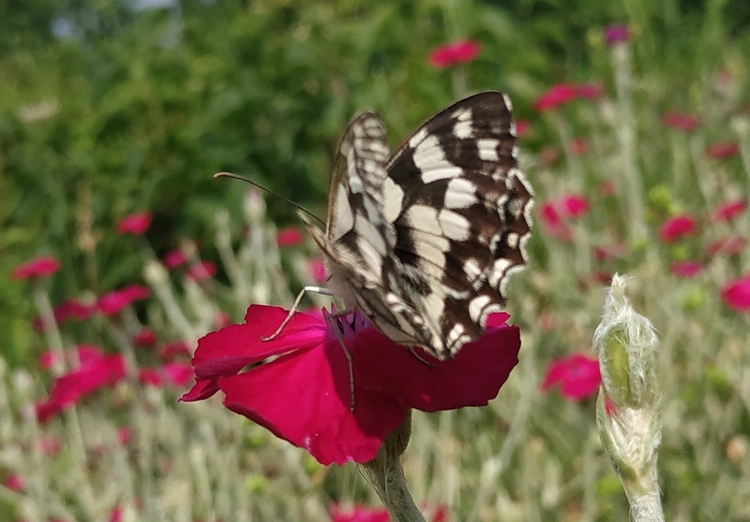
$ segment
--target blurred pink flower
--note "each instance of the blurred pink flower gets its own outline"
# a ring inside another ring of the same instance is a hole
[[[571,154],[578,155],[582,155],[586,153],[588,149],[588,142],[583,138],[576,138],[569,144],[569,150]]]
[[[730,256],[739,254],[747,245],[748,243],[747,239],[742,236],[736,235],[734,236],[722,237],[709,243],[706,247],[706,255],[710,257],[720,254],[725,254]]]
[[[750,312],[750,273],[736,280],[731,281],[724,286],[721,291],[721,298],[729,308],[737,312]]]
[[[712,216],[713,221],[720,222],[727,222],[732,220],[747,209],[748,204],[746,199],[743,198],[726,202],[720,205],[713,211]]]
[[[553,109],[559,106],[574,100],[577,96],[577,88],[574,84],[561,83],[553,86],[539,97],[534,103],[534,107],[537,111],[542,112]]]
[[[144,234],[150,227],[152,220],[152,213],[145,211],[128,215],[119,220],[116,226],[117,233],[121,235],[125,234],[138,235]]]
[[[191,265],[186,272],[186,276],[197,281],[201,281],[210,279],[216,275],[217,271],[216,264],[211,261],[203,261],[199,263]]]
[[[522,138],[527,135],[531,131],[531,127],[530,123],[526,120],[515,120],[516,130],[516,134],[518,138]]]
[[[565,222],[563,220],[554,203],[552,202],[543,202],[540,207],[540,211],[543,227],[548,235],[567,242],[572,240],[572,232]]]
[[[578,194],[568,194],[561,197],[556,203],[557,206],[563,217],[577,218],[586,214],[589,209],[589,204],[586,198]]]
[[[576,86],[577,94],[579,98],[588,99],[588,100],[599,98],[605,94],[606,92],[604,85],[598,82],[591,82],[587,83],[583,83]]]
[[[695,234],[697,230],[697,222],[692,216],[685,214],[675,216],[671,217],[664,222],[660,228],[659,233],[659,237],[663,242],[670,243],[677,241],[683,237]]]
[[[96,305],[88,305],[76,299],[70,299],[58,305],[54,308],[53,313],[56,323],[60,324],[69,319],[74,319],[78,321],[82,321],[92,315],[96,310]],[[36,317],[33,322],[35,329],[40,332],[44,332],[44,325],[40,317]]]
[[[334,504],[329,510],[329,514],[332,522],[390,522],[390,517],[386,508],[373,508],[359,505],[349,509],[342,508],[339,504]]]
[[[296,246],[304,241],[304,233],[299,228],[293,227],[287,227],[278,231],[276,239],[279,246],[284,247]]]
[[[630,37],[628,26],[625,24],[612,24],[604,28],[604,34],[605,42],[610,46],[629,41]]]
[[[144,327],[136,333],[133,337],[133,342],[136,346],[143,347],[150,347],[155,344],[157,340],[156,335],[150,328]]]
[[[679,261],[681,262],[676,262],[671,265],[670,269],[673,275],[684,278],[691,278],[697,275],[702,271],[703,267],[701,263],[697,261]]]
[[[132,436],[132,430],[128,427],[122,426],[117,429],[118,440],[121,445],[127,445],[130,440]]]
[[[313,280],[317,283],[321,283],[325,281],[327,277],[325,264],[323,260],[319,258],[314,258],[310,260],[310,272]]]
[[[713,159],[722,159],[732,157],[738,155],[739,151],[739,148],[737,144],[733,142],[717,142],[707,147],[705,151],[706,156]]]
[[[21,280],[42,277],[51,275],[57,272],[61,265],[54,257],[48,256],[41,256],[30,260],[14,268],[11,274],[11,280]]]
[[[662,122],[665,126],[688,132],[693,130],[698,127],[701,123],[700,119],[693,115],[671,111],[666,111],[662,118]]]
[[[96,307],[105,315],[114,315],[118,313],[135,301],[145,299],[149,297],[150,293],[149,289],[143,286],[135,284],[131,284],[118,290],[113,291],[106,294],[99,298]]]
[[[463,39],[435,48],[430,54],[428,58],[429,63],[435,67],[440,68],[444,68],[463,63],[467,63],[475,59],[481,51],[481,46],[478,42],[468,39]]]
[[[82,365],[99,358],[103,356],[102,350],[98,346],[83,343],[76,345],[75,348],[66,350],[63,354],[68,364]],[[58,362],[59,356],[56,352],[49,350],[42,353],[39,357],[38,362],[40,369],[48,371]]]
[[[3,481],[4,487],[10,490],[17,492],[22,492],[25,488],[25,483],[23,479],[20,475],[16,474],[9,474]]]
[[[584,354],[574,354],[562,359],[554,360],[548,367],[544,380],[541,386],[541,391],[548,391],[551,387],[559,385],[561,394],[568,400],[579,401],[596,394],[601,381],[598,359]]]
[[[177,340],[164,344],[159,351],[159,357],[164,362],[170,361],[177,357],[186,356],[191,356],[192,352],[186,342],[181,340]]]
[[[167,269],[171,270],[182,265],[186,263],[186,258],[184,252],[180,249],[175,249],[165,254],[162,261],[164,265]]]

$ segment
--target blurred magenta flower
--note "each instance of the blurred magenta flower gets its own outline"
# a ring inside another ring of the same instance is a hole
[[[202,262],[191,265],[186,272],[186,276],[197,281],[201,281],[210,279],[216,275],[217,271],[216,264],[211,261],[202,261]]]
[[[137,284],[132,284],[117,290],[113,291],[106,294],[99,298],[96,305],[100,312],[108,316],[117,314],[132,303],[138,300],[149,298],[150,292],[148,288]]]
[[[674,242],[682,238],[694,234],[697,230],[697,222],[692,216],[685,214],[678,215],[669,218],[661,225],[659,232],[659,236],[662,241],[668,243]]]
[[[572,84],[561,83],[553,86],[539,97],[534,103],[534,107],[537,111],[542,112],[553,109],[559,106],[570,102],[577,98],[578,92],[577,87]]]
[[[82,363],[80,367],[55,379],[47,400],[37,404],[37,415],[40,422],[45,422],[55,415],[74,405],[87,396],[104,387],[112,386],[125,377],[125,364],[121,354],[104,355],[90,359]]]
[[[475,59],[481,51],[481,44],[475,41],[468,39],[463,39],[436,48],[430,52],[428,59],[429,63],[435,67],[440,68],[444,68],[463,63],[467,63]]]
[[[728,283],[721,289],[721,298],[729,308],[737,312],[750,312],[750,274]]]
[[[157,340],[156,334],[149,327],[144,327],[137,332],[133,337],[133,342],[135,346],[142,347],[150,347],[154,345]]]
[[[186,258],[184,252],[180,249],[176,249],[166,253],[163,258],[162,261],[164,265],[167,269],[171,270],[180,266],[186,263]]]
[[[569,150],[571,154],[577,155],[581,155],[585,154],[588,149],[588,142],[583,138],[576,138],[569,144]]]
[[[309,263],[310,274],[315,282],[320,283],[325,282],[327,277],[325,264],[323,260],[319,258],[312,258]]]
[[[375,456],[385,437],[403,421],[407,410],[413,408],[428,412],[470,406],[486,405],[495,396],[517,362],[520,339],[518,328],[504,324],[509,315],[501,313],[490,316],[487,329],[481,338],[464,346],[453,360],[439,361],[417,348],[427,365],[404,347],[396,344],[370,325],[365,316],[357,312],[334,320],[327,312],[324,320],[299,312],[295,314],[277,338],[263,342],[260,337],[272,333],[287,316],[287,311],[278,307],[251,305],[247,311],[244,324],[234,324],[200,338],[193,360],[196,384],[180,400],[191,401],[206,399],[220,390],[225,394],[224,406],[267,428],[277,436],[307,450],[322,464],[369,461]],[[338,338],[344,340],[352,362],[353,384],[350,380],[350,365]],[[353,411],[350,402],[353,394],[355,404]]]
[[[577,218],[586,214],[589,209],[589,204],[586,198],[578,194],[568,194],[561,197],[557,200],[556,205],[563,218]]]
[[[56,323],[60,324],[69,319],[73,319],[79,321],[83,321],[92,315],[96,310],[96,306],[86,304],[77,299],[70,299],[60,304],[53,309],[53,313]],[[40,332],[44,332],[44,325],[40,317],[36,317],[33,322],[35,329]]]
[[[161,367],[153,368],[143,368],[139,370],[138,375],[140,382],[160,388],[169,385],[179,388],[183,388],[190,383],[194,375],[192,366],[184,362],[171,362],[165,364]]]
[[[584,99],[589,99],[587,100],[596,99],[601,97],[607,92],[603,84],[599,82],[588,82],[586,83],[578,84],[575,88],[578,97]]]
[[[214,326],[217,328],[221,328],[231,323],[231,318],[230,314],[223,310],[219,310],[214,319]]]
[[[625,24],[612,24],[604,28],[604,38],[606,43],[610,46],[629,41],[630,37],[628,26]]]
[[[293,227],[287,227],[278,231],[276,238],[278,246],[287,247],[295,246],[302,243],[305,237],[303,232],[299,228]]]
[[[543,227],[548,235],[567,242],[572,240],[572,231],[563,220],[554,202],[543,202],[540,207],[540,211]]]
[[[69,364],[76,364],[80,363],[82,365],[91,361],[102,357],[103,353],[101,349],[95,345],[85,344],[77,344],[75,348],[66,350],[63,356]],[[49,350],[42,353],[38,359],[38,364],[41,370],[50,371],[58,362],[59,357],[58,353]]]
[[[117,431],[118,438],[118,442],[123,446],[127,445],[132,437],[132,431],[129,427],[125,426],[120,426]]]
[[[555,386],[559,386],[561,394],[567,399],[574,401],[578,401],[588,398],[596,393],[601,382],[601,375],[597,358],[583,354],[574,354],[565,358],[552,361],[548,367],[544,380],[541,386],[541,391],[546,391]]]
[[[329,514],[332,522],[390,522],[389,512],[384,508],[375,508],[359,505],[353,507],[349,509],[344,508],[338,504],[334,504],[329,509]]]
[[[119,220],[116,226],[117,233],[121,235],[125,234],[138,235],[144,234],[150,227],[152,220],[152,213],[145,211],[128,215]]]
[[[718,206],[712,213],[712,220],[716,222],[727,222],[731,221],[746,210],[748,204],[746,199],[742,198],[739,199],[728,201]]]
[[[8,489],[17,492],[22,492],[25,488],[25,483],[23,479],[20,475],[16,474],[9,474],[3,481],[3,486]]]
[[[670,268],[672,274],[682,278],[692,278],[699,274],[703,270],[703,265],[697,261],[680,261],[672,264]]]
[[[748,242],[743,236],[735,235],[736,236],[722,237],[709,243],[706,247],[706,255],[710,258],[719,254],[734,255],[738,254],[747,246]]]
[[[54,257],[48,256],[40,256],[19,265],[11,271],[11,280],[21,280],[33,278],[37,278],[51,275],[57,272],[61,265]]]
[[[737,156],[739,152],[739,148],[737,144],[733,142],[717,142],[707,147],[705,151],[706,156],[713,159],[722,159]]]
[[[186,342],[182,340],[177,340],[164,344],[159,351],[159,357],[163,362],[167,362],[179,357],[192,355],[192,352]]]
[[[516,130],[516,134],[518,138],[522,138],[527,135],[531,131],[531,127],[530,123],[526,120],[518,119],[520,120],[515,120]]]
[[[666,111],[662,117],[662,122],[665,126],[688,132],[693,130],[701,125],[701,120],[695,116],[688,114],[671,111]]]

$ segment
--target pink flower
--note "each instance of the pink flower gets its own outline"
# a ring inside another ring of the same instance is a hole
[[[276,239],[279,246],[286,247],[296,246],[304,241],[304,233],[299,228],[293,227],[287,227],[278,231]]]
[[[697,261],[680,261],[672,264],[671,269],[672,274],[679,277],[686,278],[691,278],[697,275],[702,271],[703,267],[701,263]]]
[[[190,266],[187,271],[186,276],[197,281],[201,281],[210,279],[216,275],[217,271],[216,264],[211,261],[203,261],[201,262]]]
[[[320,283],[326,281],[327,277],[326,271],[325,264],[322,259],[318,258],[310,259],[310,273],[312,278],[315,282]]]
[[[87,396],[104,387],[112,386],[125,377],[125,364],[121,354],[105,355],[88,360],[77,369],[55,379],[51,391],[47,400],[37,404],[37,415],[40,422],[45,422],[54,415],[69,408]]]
[[[96,307],[105,315],[114,315],[118,313],[135,301],[149,298],[150,292],[148,288],[136,284],[132,284],[118,290],[110,292],[99,298]]]
[[[589,208],[588,200],[579,194],[568,194],[561,197],[557,202],[557,206],[563,217],[576,218],[583,216],[588,212]]]
[[[597,82],[591,82],[587,83],[583,83],[576,86],[577,96],[583,99],[595,99],[599,98],[604,95],[606,91],[605,87],[601,83]]]
[[[329,511],[331,522],[390,522],[389,512],[384,508],[372,508],[365,506],[358,505],[350,509],[343,509],[340,505],[336,504],[331,507]]]
[[[723,159],[735,156],[739,153],[739,148],[737,144],[733,142],[718,142],[706,147],[705,153],[708,158],[717,159]]]
[[[69,364],[85,364],[91,361],[102,357],[103,353],[101,349],[95,345],[85,344],[78,344],[74,349],[65,351],[64,356]],[[42,353],[38,360],[39,367],[43,370],[48,371],[58,362],[59,357],[56,352],[49,350]]]
[[[694,218],[686,214],[673,216],[663,223],[659,231],[659,237],[663,242],[670,243],[677,241],[683,237],[695,234],[697,230],[697,224]]]
[[[16,474],[9,474],[3,481],[4,487],[10,490],[17,492],[22,492],[25,488],[25,483],[23,479],[20,475]]]
[[[747,209],[747,200],[743,198],[726,202],[716,208],[713,213],[712,216],[713,221],[720,222],[727,222],[732,220]]]
[[[556,360],[549,365],[543,382],[541,386],[541,391],[548,391],[551,387],[559,385],[561,393],[565,398],[575,401],[579,401],[596,394],[601,381],[598,359],[582,354],[574,354],[565,358]]]
[[[428,58],[429,63],[435,67],[440,68],[444,68],[459,64],[471,62],[481,52],[481,46],[478,42],[468,39],[460,40],[438,47],[431,52]]]
[[[121,235],[125,234],[138,235],[144,234],[150,227],[152,220],[152,213],[145,211],[144,212],[136,213],[125,216],[117,223],[116,227],[117,233]]]
[[[693,130],[698,127],[701,123],[700,119],[693,115],[672,111],[667,111],[662,118],[662,122],[665,126],[688,132]]]
[[[626,24],[614,24],[607,26],[604,30],[604,35],[605,41],[610,47],[620,43],[628,42],[630,38],[628,27]]]
[[[122,426],[117,429],[118,440],[121,445],[127,445],[132,437],[132,432],[130,428],[125,426]]]
[[[57,272],[61,265],[54,257],[48,256],[42,256],[30,260],[14,268],[11,274],[11,280],[21,280],[33,278],[37,278],[51,275]]]
[[[92,315],[96,310],[96,305],[88,305],[76,299],[70,299],[60,304],[54,308],[53,313],[56,323],[60,324],[69,319],[74,319],[78,321],[82,321]],[[40,332],[44,332],[44,326],[40,317],[34,319],[34,327]]]
[[[191,365],[183,362],[172,362],[164,364],[162,368],[144,368],[139,371],[139,379],[142,383],[151,385],[157,387],[162,387],[165,385],[170,385],[179,388],[183,388],[189,384],[194,375],[193,370]]]
[[[750,275],[746,275],[737,280],[731,281],[724,286],[721,291],[721,298],[729,308],[737,312],[750,312]]]
[[[169,361],[177,357],[184,356],[190,356],[192,353],[186,342],[181,340],[177,340],[166,344],[159,350],[159,356],[162,361]]]
[[[149,327],[144,327],[136,333],[133,337],[133,342],[136,346],[143,347],[149,347],[154,345],[157,341],[156,334]]]
[[[553,202],[542,202],[540,212],[544,229],[546,233],[563,241],[568,241],[572,240],[572,232],[568,226],[563,220],[556,206]]]
[[[186,263],[186,258],[184,252],[180,249],[175,249],[167,253],[162,260],[163,264],[167,269],[171,270],[180,266]]]
[[[744,237],[737,235],[738,236],[724,237],[720,238],[709,243],[706,247],[706,252],[707,256],[712,257],[719,254],[736,255],[740,253],[744,249],[748,242]]]
[[[226,326],[231,323],[231,318],[230,314],[225,311],[221,310],[215,315],[214,321],[214,327],[219,328]]]
[[[583,155],[588,149],[588,143],[585,139],[581,138],[576,138],[570,143],[569,148],[571,154],[578,155]]]
[[[531,126],[529,122],[525,120],[515,120],[516,130],[516,134],[519,139],[527,135],[531,131]]]
[[[404,347],[394,343],[369,324],[362,314],[357,313],[335,320],[328,316],[325,321],[298,311],[277,338],[264,342],[260,337],[272,333],[287,316],[287,311],[277,307],[251,305],[247,311],[244,324],[234,324],[201,338],[192,361],[197,383],[180,400],[193,401],[208,398],[220,390],[225,394],[224,406],[267,428],[279,437],[307,450],[322,464],[369,461],[374,457],[385,437],[403,421],[409,408],[432,411],[484,405],[496,395],[517,362],[520,339],[518,328],[505,325],[508,314],[493,314],[484,336],[464,346],[453,360],[439,361],[417,348],[427,365]],[[339,329],[352,361],[353,389],[350,380],[350,367],[345,353],[329,322]],[[350,402],[353,396],[355,403],[353,411]]]
[[[562,83],[553,86],[539,97],[534,103],[534,107],[537,111],[542,112],[553,109],[559,106],[574,100],[577,96],[578,93],[576,85]]]

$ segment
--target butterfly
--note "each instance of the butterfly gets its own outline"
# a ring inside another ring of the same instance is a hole
[[[531,234],[532,191],[518,167],[517,138],[510,99],[504,93],[488,91],[465,98],[428,119],[391,158],[383,124],[373,112],[362,112],[351,121],[340,142],[330,182],[325,230],[321,230],[300,213],[311,235],[325,255],[331,293],[342,300],[347,309],[360,309],[378,329],[398,344],[419,346],[441,360],[453,357],[463,345],[481,336],[489,315],[504,308],[509,277],[526,265],[525,246]]]

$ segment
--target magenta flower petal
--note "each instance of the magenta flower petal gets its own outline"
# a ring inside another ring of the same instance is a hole
[[[742,213],[747,209],[748,204],[746,199],[741,198],[736,200],[728,201],[718,206],[712,213],[712,219],[717,222],[729,222]]]
[[[601,381],[601,377],[598,360],[583,354],[573,354],[571,356],[553,361],[549,366],[541,387],[541,391],[546,391],[555,386],[560,386],[561,395],[570,400],[579,401],[596,394]]]
[[[750,312],[750,274],[738,279],[730,282],[721,289],[721,298],[729,308],[737,312]]]
[[[685,214],[674,216],[665,221],[660,228],[659,232],[659,236],[662,241],[669,243],[674,242],[686,236],[693,235],[697,230],[697,222],[692,216]]]
[[[54,257],[48,256],[42,256],[30,260],[18,266],[11,272],[11,280],[21,280],[46,276],[51,275],[58,271],[61,265]]]
[[[561,83],[553,86],[539,97],[534,103],[534,106],[537,111],[542,112],[553,109],[557,107],[573,100],[577,97],[578,93],[577,87],[572,84]]]
[[[128,215],[124,217],[118,222],[116,227],[117,233],[121,235],[125,234],[138,235],[144,234],[150,227],[152,220],[152,214],[146,211]]]
[[[104,295],[98,300],[96,305],[101,312],[106,315],[113,315],[118,313],[135,301],[149,298],[150,292],[148,288],[136,284],[132,284]]]
[[[443,68],[472,61],[481,52],[481,45],[476,41],[468,40],[460,40],[438,47],[431,52],[428,58],[429,63],[435,67],[439,68]]]
[[[469,406],[483,406],[495,397],[518,361],[517,355],[520,348],[520,335],[518,327],[503,325],[488,328],[482,337],[463,346],[461,350],[453,359],[440,361],[420,349],[414,349],[427,363],[420,361],[407,347],[378,341],[375,337],[383,335],[374,330],[365,331],[348,342],[355,362],[355,370],[363,369],[355,374],[355,382],[359,381],[365,388],[387,391],[397,397],[404,407],[429,412],[453,409]]]
[[[628,26],[625,24],[614,24],[607,26],[604,30],[604,37],[607,45],[611,46],[629,41],[630,37]]]

